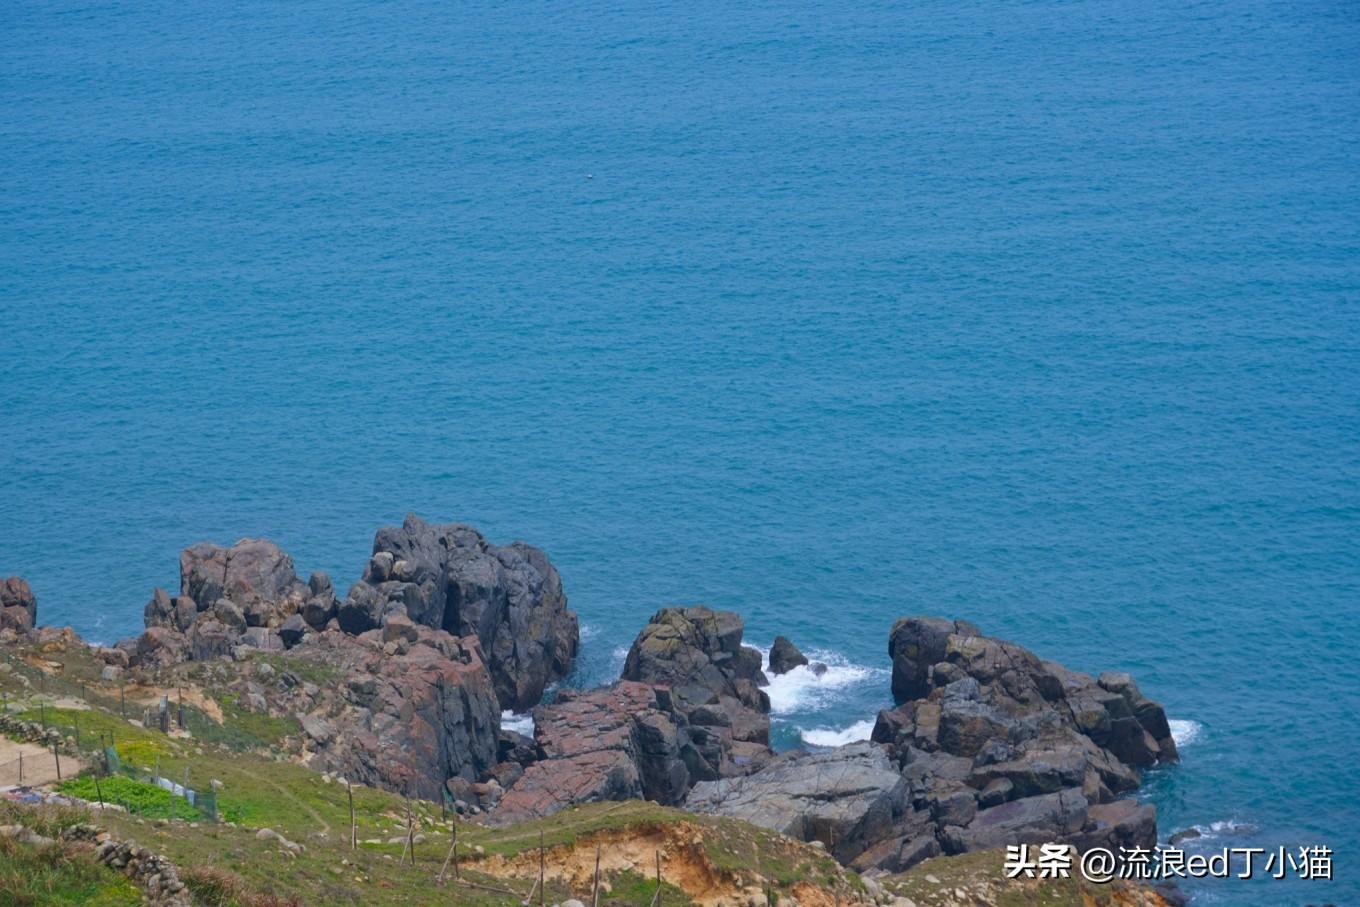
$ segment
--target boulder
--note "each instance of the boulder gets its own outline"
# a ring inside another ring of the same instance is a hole
[[[308,625],[301,614],[293,614],[279,628],[278,635],[284,648],[292,648],[299,643],[308,630]]]
[[[474,528],[459,524],[431,525],[409,514],[401,527],[382,527],[375,536],[372,556],[362,579],[352,589],[336,613],[342,629],[355,634],[382,625],[384,615],[398,608],[416,624],[442,629],[456,636],[478,636],[502,706],[519,712],[536,705],[547,685],[570,671],[579,645],[577,615],[568,610],[559,575],[543,551],[518,541],[505,546],[490,545]]]
[[[775,638],[769,656],[769,665],[771,672],[777,675],[782,675],[799,666],[808,665],[809,661],[804,654],[785,637],[781,635]]]
[[[19,576],[12,576],[0,582],[0,629],[11,629],[21,633],[31,629],[36,625],[37,601],[27,582]]]
[[[304,599],[308,590],[296,575],[291,557],[270,540],[244,539],[229,547],[203,542],[184,549],[180,558],[181,593],[195,600],[200,611],[208,610],[220,599],[228,599],[240,605],[254,599],[270,602],[281,602],[289,598]]]
[[[1088,821],[1088,802],[1080,790],[1075,788],[1044,795],[1011,801],[979,812],[966,827],[948,826],[942,829],[939,836],[947,853],[954,854],[1001,847],[1010,844],[1060,842],[1082,832]]]
[[[906,846],[921,837],[920,816],[928,816],[929,830],[947,853],[959,853],[1019,842],[1064,842],[1080,849],[1155,840],[1155,809],[1120,797],[1140,785],[1139,767],[1177,759],[1163,707],[1142,695],[1129,675],[1109,673],[1097,679],[1040,659],[1015,643],[982,636],[974,624],[931,617],[899,619],[892,629],[889,643],[896,708],[880,712],[870,740],[884,747],[910,787],[911,814],[896,829],[857,858],[856,867],[901,871]],[[909,855],[914,859],[930,850],[925,846]]]
[[[583,692],[561,690],[555,702],[535,709],[534,753],[523,771],[505,793],[490,818],[494,824],[508,824],[549,814],[581,802],[643,798],[670,805],[679,803],[690,788],[689,763],[697,759],[682,716],[673,711],[668,695],[647,684],[622,680],[612,686]],[[528,750],[520,737],[503,731],[502,757],[513,758],[514,752]]]
[[[821,841],[838,860],[848,863],[875,843],[890,837],[899,820],[908,812],[908,784],[881,747],[866,741],[814,754],[798,752],[783,755],[751,775],[696,784],[685,801],[685,807],[694,811],[739,818],[804,841]]]
[[[189,651],[189,644],[184,634],[166,627],[149,627],[141,636],[137,638],[128,659],[130,665],[148,667],[153,669],[175,664],[185,659]]]
[[[665,689],[669,708],[684,718],[692,747],[690,773],[699,781],[750,773],[773,756],[769,748],[769,698],[760,686],[767,683],[759,651],[741,644],[744,627],[738,614],[698,606],[665,608],[655,613],[631,646],[622,672],[625,680],[648,683]]]

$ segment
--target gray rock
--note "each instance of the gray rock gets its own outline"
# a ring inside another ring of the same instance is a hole
[[[279,627],[278,635],[283,646],[290,649],[300,643],[308,630],[308,625],[301,614],[293,614]]]
[[[817,754],[785,754],[752,775],[696,784],[684,803],[687,810],[739,818],[805,841],[820,840],[840,861],[848,863],[874,843],[888,836],[907,809],[908,786],[881,746],[864,741]]]
[[[228,547],[206,542],[197,544],[184,550],[180,558],[181,593],[195,600],[200,611],[208,610],[220,599],[225,598],[242,605],[252,598],[270,602],[281,602],[290,598],[301,600],[308,590],[296,575],[291,558],[271,541],[246,539]]]

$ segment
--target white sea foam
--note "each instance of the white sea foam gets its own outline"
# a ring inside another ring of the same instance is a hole
[[[767,674],[771,682],[764,688],[771,701],[771,714],[778,715],[824,707],[842,691],[866,681],[879,679],[888,674],[888,670],[854,665],[838,653],[820,650],[809,650],[806,654],[812,664],[823,664],[827,669],[819,675],[808,665],[799,666],[782,675]],[[765,664],[768,664],[768,648],[756,647],[761,651]]]
[[[1192,720],[1169,720],[1168,722],[1173,740],[1178,748],[1183,748],[1197,741],[1203,732],[1203,726],[1199,723]]]
[[[1238,836],[1254,834],[1258,828],[1250,823],[1240,822],[1234,819],[1211,822],[1208,826],[1198,825],[1191,826],[1200,833],[1202,839],[1212,839],[1227,836]]]
[[[535,729],[534,721],[531,713],[517,714],[511,711],[507,710],[502,712],[501,719],[501,729],[511,731],[532,737]]]
[[[579,639],[584,642],[594,638],[598,635],[599,629],[596,625],[590,624],[582,624],[579,628]]]
[[[815,746],[834,747],[869,739],[875,725],[875,720],[863,720],[841,729],[823,727],[807,729],[799,728],[799,732],[804,743]]]

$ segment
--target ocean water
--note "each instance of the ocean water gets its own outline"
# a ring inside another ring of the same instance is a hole
[[[545,547],[587,629],[577,684],[609,680],[645,617],[662,604],[697,601],[741,611],[758,646],[783,633],[834,667],[823,683],[795,676],[772,689],[782,745],[853,740],[888,700],[886,636],[894,617],[919,612],[966,618],[1080,670],[1128,669],[1176,718],[1185,761],[1148,779],[1164,833],[1199,824],[1215,846],[1330,845],[1337,882],[1213,882],[1193,887],[1204,905],[1360,904],[1360,312],[1360,13],[1349,3],[1184,2],[496,4],[14,0],[0,12],[0,573],[26,575],[40,599],[40,618],[106,641],[136,632],[153,586],[175,586],[178,549],[198,540],[269,536],[343,588],[360,574],[375,529],[411,510]]]

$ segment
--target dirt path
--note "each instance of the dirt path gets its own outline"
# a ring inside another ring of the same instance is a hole
[[[53,783],[58,780],[57,759],[50,750],[33,743],[19,743],[0,736],[0,786],[35,786]],[[83,766],[77,758],[64,756],[60,760],[60,773],[62,778],[74,777]]]

